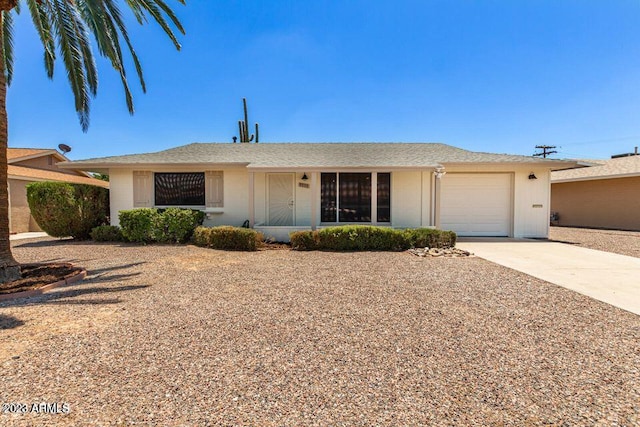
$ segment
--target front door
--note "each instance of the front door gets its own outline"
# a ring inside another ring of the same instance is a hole
[[[267,206],[268,226],[294,226],[294,215],[295,201],[294,192],[295,174],[291,173],[273,173],[268,175],[268,201]]]

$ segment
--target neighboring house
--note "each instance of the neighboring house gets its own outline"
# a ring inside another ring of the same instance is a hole
[[[396,227],[437,227],[454,230],[464,236],[547,237],[549,225],[550,170],[571,167],[576,163],[521,156],[473,152],[438,143],[263,143],[257,144],[196,143],[154,153],[109,157],[69,162],[61,167],[106,173],[110,175],[111,221],[118,225],[118,211],[132,208],[179,206],[200,209],[207,213],[206,225],[241,225],[245,222],[269,237],[286,241],[290,231],[317,228],[340,224],[372,224]]]
[[[640,230],[640,155],[626,157],[614,158],[590,167],[552,172],[552,186],[551,210],[558,213],[557,225],[632,230]]]
[[[58,181],[96,185],[108,188],[108,183],[93,178],[85,172],[72,170],[63,170],[58,167],[58,163],[69,161],[66,157],[53,149],[7,148],[8,166],[9,212],[10,233],[17,233],[35,231],[41,231],[31,215],[26,196],[26,186],[30,183],[38,181]]]

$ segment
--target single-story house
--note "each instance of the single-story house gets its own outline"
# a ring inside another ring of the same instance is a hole
[[[614,158],[602,162],[593,166],[552,172],[551,185],[551,210],[558,213],[556,224],[563,226],[569,226],[632,230],[640,230],[640,156],[635,155],[626,157]]]
[[[66,162],[70,160],[54,149],[12,148],[7,149],[9,204],[9,215],[10,233],[41,231],[34,219],[28,205],[26,193],[26,186],[32,182],[43,181],[56,181],[94,185],[108,188],[109,183],[94,178],[86,172],[78,170],[60,169],[58,166],[60,162]]]
[[[248,225],[277,240],[286,241],[291,231],[317,228],[340,224],[371,224],[395,227],[434,227],[453,230],[463,236],[547,237],[549,226],[550,171],[571,166],[575,163],[524,156],[474,152],[438,143],[194,143],[159,152],[99,158],[66,163],[61,167],[106,173],[110,176],[111,218],[113,224],[118,224],[118,211],[140,207],[160,207],[177,206],[201,209],[206,213],[206,225]]]

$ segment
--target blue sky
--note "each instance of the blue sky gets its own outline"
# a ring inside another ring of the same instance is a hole
[[[179,53],[155,25],[139,26],[131,20],[130,30],[145,71],[148,92],[142,95],[131,68],[129,77],[134,88],[136,115],[128,115],[118,77],[105,61],[99,61],[100,81],[99,94],[92,104],[91,125],[87,134],[81,131],[62,64],[58,64],[53,82],[47,79],[42,62],[42,50],[25,9],[17,21],[15,36],[15,77],[8,96],[10,147],[55,147],[62,142],[72,146],[71,159],[154,151],[194,142],[230,142],[242,113],[241,97],[248,98],[251,124],[259,121],[262,142],[323,142],[328,141],[441,142],[472,150],[531,155],[538,144],[558,145],[559,157],[602,158],[631,150],[640,143],[640,3],[636,0],[590,1],[537,0],[339,1],[190,0],[186,7],[170,0],[186,28]]]

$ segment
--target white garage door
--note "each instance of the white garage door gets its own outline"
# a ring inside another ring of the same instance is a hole
[[[511,232],[511,174],[463,174],[449,173],[443,176],[441,184],[441,229],[452,230],[461,236],[509,236]]]

